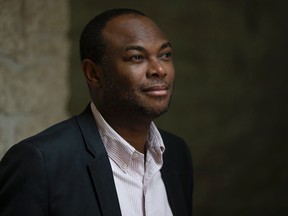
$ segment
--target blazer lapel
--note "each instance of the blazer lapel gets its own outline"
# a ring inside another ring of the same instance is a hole
[[[89,165],[89,169],[93,180],[95,189],[99,202],[102,212],[104,216],[109,216],[113,215],[117,216],[121,216],[121,212],[119,204],[116,190],[113,178],[113,176],[108,157],[104,154],[102,154]]]
[[[185,216],[187,215],[187,211],[185,206],[184,193],[180,178],[176,164],[178,163],[174,161],[174,160],[172,156],[174,153],[173,149],[169,148],[170,147],[168,146],[173,147],[169,145],[169,141],[166,139],[165,135],[162,134],[162,136],[164,143],[166,147],[163,157],[163,162],[164,160],[163,166],[161,170],[161,174],[164,184],[165,185],[169,203],[174,216]]]
[[[77,120],[83,136],[87,149],[94,158],[88,165],[90,173],[95,190],[101,210],[103,216],[121,216],[121,212],[115,185],[112,171],[108,156],[105,148],[98,131],[97,126],[92,113],[89,105],[84,112],[77,116]]]
[[[185,203],[184,205],[185,201],[183,198],[183,190],[179,181],[177,173],[176,173],[167,169],[170,169],[166,166],[162,168],[161,173],[163,181],[165,185],[169,203],[174,216],[183,216],[187,215],[186,210]]]

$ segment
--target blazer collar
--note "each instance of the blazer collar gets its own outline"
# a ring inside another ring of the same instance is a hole
[[[115,185],[112,171],[108,156],[98,131],[97,126],[90,108],[89,104],[86,109],[80,115],[76,117],[78,123],[87,149],[88,151],[94,158],[88,165],[94,187],[103,216],[111,216],[109,215],[117,216],[121,216],[121,212]],[[110,207],[113,206],[113,208]]]

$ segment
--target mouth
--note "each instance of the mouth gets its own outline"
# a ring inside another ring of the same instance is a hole
[[[168,95],[169,90],[169,86],[165,84],[157,84],[152,86],[146,87],[143,89],[141,90],[147,95],[153,97],[164,97]]]

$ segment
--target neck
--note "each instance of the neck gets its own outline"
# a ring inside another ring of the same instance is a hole
[[[138,151],[144,154],[145,154],[146,147],[146,143],[148,139],[150,127],[152,120],[136,120],[136,118],[131,116],[126,116],[126,117],[122,115],[112,116],[114,115],[108,115],[104,113],[101,113],[104,118],[109,125],[121,136],[132,146]]]
[[[111,127],[120,135],[132,146],[138,151],[144,154],[145,154],[146,150],[146,143],[148,139],[149,133],[149,127],[140,127],[134,126],[126,127],[114,125],[112,123]]]

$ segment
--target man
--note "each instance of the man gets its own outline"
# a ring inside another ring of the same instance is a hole
[[[192,207],[192,169],[190,153],[185,143],[179,138],[169,133],[157,129],[152,121],[168,110],[174,79],[174,68],[172,58],[172,48],[170,42],[153,21],[140,12],[129,9],[114,9],[103,13],[97,16],[87,24],[81,36],[80,43],[80,52],[83,71],[87,81],[92,101],[83,113],[51,127],[37,135],[27,139],[12,147],[4,157],[0,165],[0,216],[7,216],[86,216],[149,215],[153,216],[186,215],[191,215]]]

